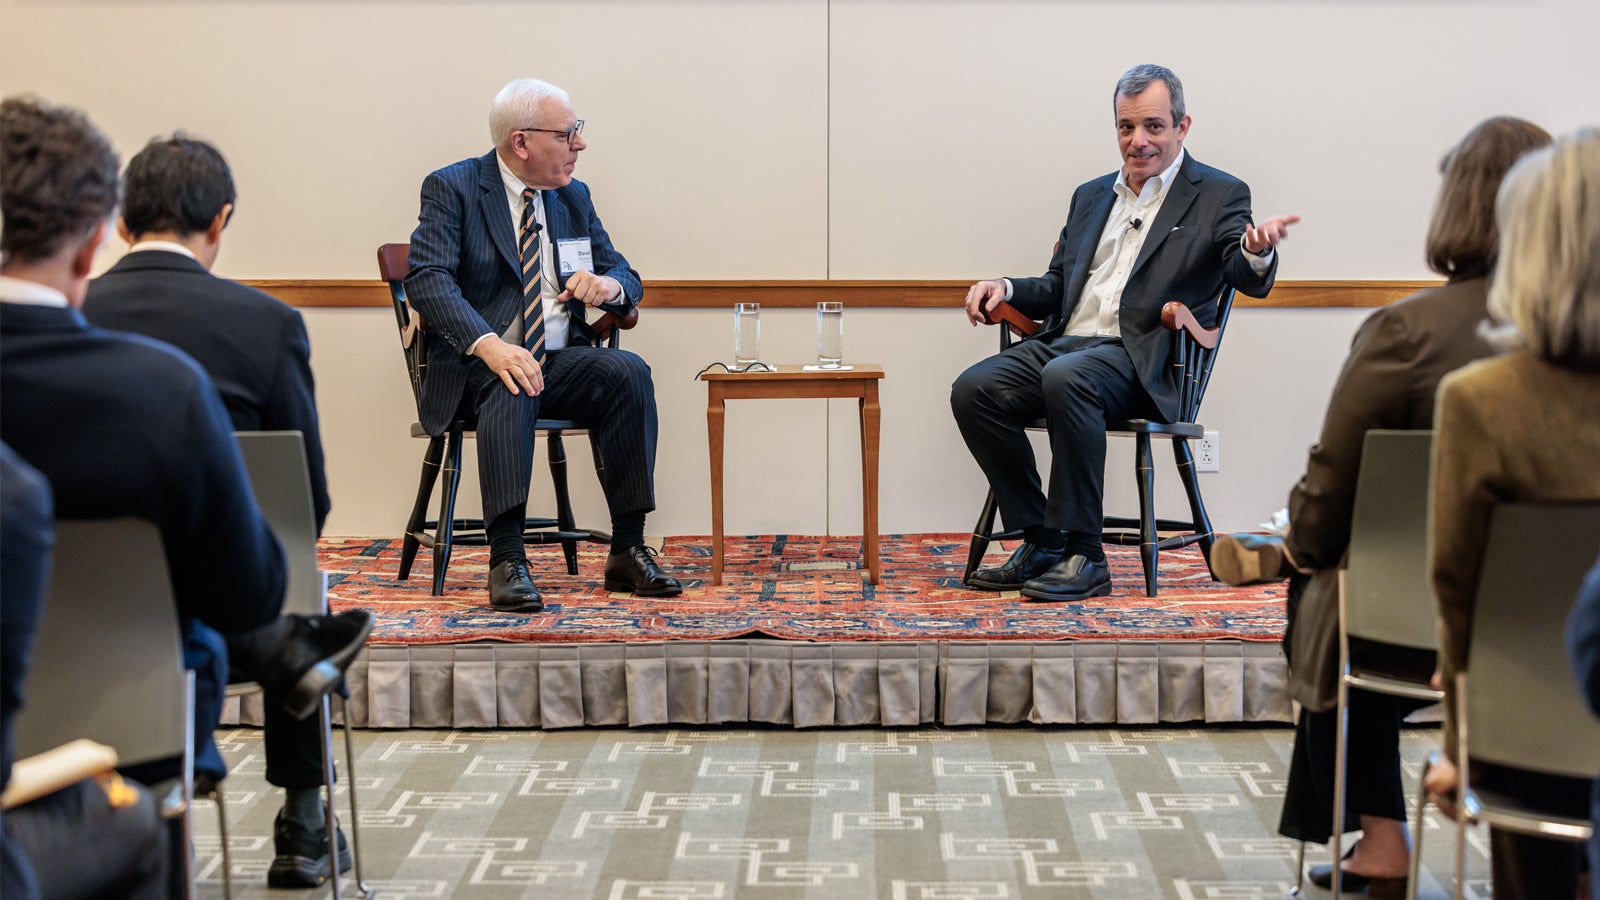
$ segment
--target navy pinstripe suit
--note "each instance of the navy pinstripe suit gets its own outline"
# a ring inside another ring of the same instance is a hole
[[[483,362],[465,352],[484,333],[503,334],[523,305],[516,234],[494,150],[481,157],[464,160],[431,173],[423,182],[418,226],[410,237],[410,271],[405,283],[410,303],[428,322],[427,373],[422,383],[421,422],[430,435],[442,433],[459,413],[475,413],[480,480],[486,520],[526,502],[534,452],[533,422],[540,416],[579,420],[588,427],[612,517],[654,509],[653,475],[658,426],[650,368],[635,354],[583,345],[592,336],[585,322],[586,306],[577,300],[567,303],[571,331],[567,347],[549,354],[544,363],[545,391],[536,397],[511,393]],[[643,296],[640,278],[614,246],[594,210],[587,185],[575,180],[563,188],[542,192],[551,248],[562,238],[589,238],[595,274],[616,278],[624,293],[606,308],[626,314]]]

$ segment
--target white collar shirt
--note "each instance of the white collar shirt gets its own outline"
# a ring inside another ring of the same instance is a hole
[[[1155,219],[1187,154],[1180,146],[1180,152],[1163,172],[1147,180],[1138,194],[1134,193],[1120,170],[1112,187],[1116,198],[1091,260],[1090,269],[1083,291],[1066,326],[1065,334],[1086,336],[1103,335],[1120,336],[1120,302],[1132,270]]]
[[[51,307],[67,308],[69,304],[66,296],[58,290],[39,283],[7,276],[0,276],[0,302]]]

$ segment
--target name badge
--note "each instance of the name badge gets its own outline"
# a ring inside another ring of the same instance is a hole
[[[557,254],[560,266],[560,275],[569,276],[578,271],[593,272],[592,250],[590,238],[561,239],[557,240]]]

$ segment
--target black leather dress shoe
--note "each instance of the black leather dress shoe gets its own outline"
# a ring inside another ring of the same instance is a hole
[[[324,884],[331,875],[327,837],[327,824],[317,830],[312,830],[288,817],[280,810],[274,824],[274,858],[268,870],[268,886],[274,888],[311,888]],[[354,862],[341,829],[336,829],[336,839],[338,850],[338,868],[341,873],[350,871]]]
[[[646,597],[674,596],[681,593],[682,588],[677,579],[665,573],[656,560],[656,554],[653,549],[641,545],[608,554],[604,572],[604,588],[610,592],[627,592]]]
[[[1325,890],[1331,890],[1333,877],[1333,864],[1321,864],[1312,866],[1308,869],[1308,881],[1315,886]],[[1367,877],[1346,871],[1341,880],[1342,891],[1357,893],[1364,891],[1368,888],[1369,881]]]
[[[259,682],[269,697],[295,718],[304,719],[314,712],[321,697],[337,686],[369,635],[373,624],[371,614],[364,610],[354,610],[330,616],[288,615],[249,634],[231,636],[228,643],[231,665]]]
[[[541,597],[531,578],[526,558],[518,558],[503,562],[491,568],[489,575],[489,587],[491,606],[496,611],[539,613],[544,608]]]
[[[1105,561],[1093,562],[1081,554],[1075,554],[1062,559],[1047,572],[1026,582],[1021,588],[1022,595],[1028,599],[1051,602],[1065,602],[1080,601],[1091,597],[1109,595],[1112,588],[1108,565]]]
[[[967,584],[978,589],[1003,591],[1020,589],[1026,582],[1045,573],[1062,558],[1063,549],[1044,549],[1030,542],[1024,542],[1014,552],[1006,563],[997,567],[980,568],[967,580]]]

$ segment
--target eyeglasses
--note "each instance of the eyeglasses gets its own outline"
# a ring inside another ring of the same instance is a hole
[[[569,145],[580,135],[586,120],[578,119],[572,127],[565,129],[524,128],[514,129],[519,132],[540,132],[561,135],[563,140]]]

